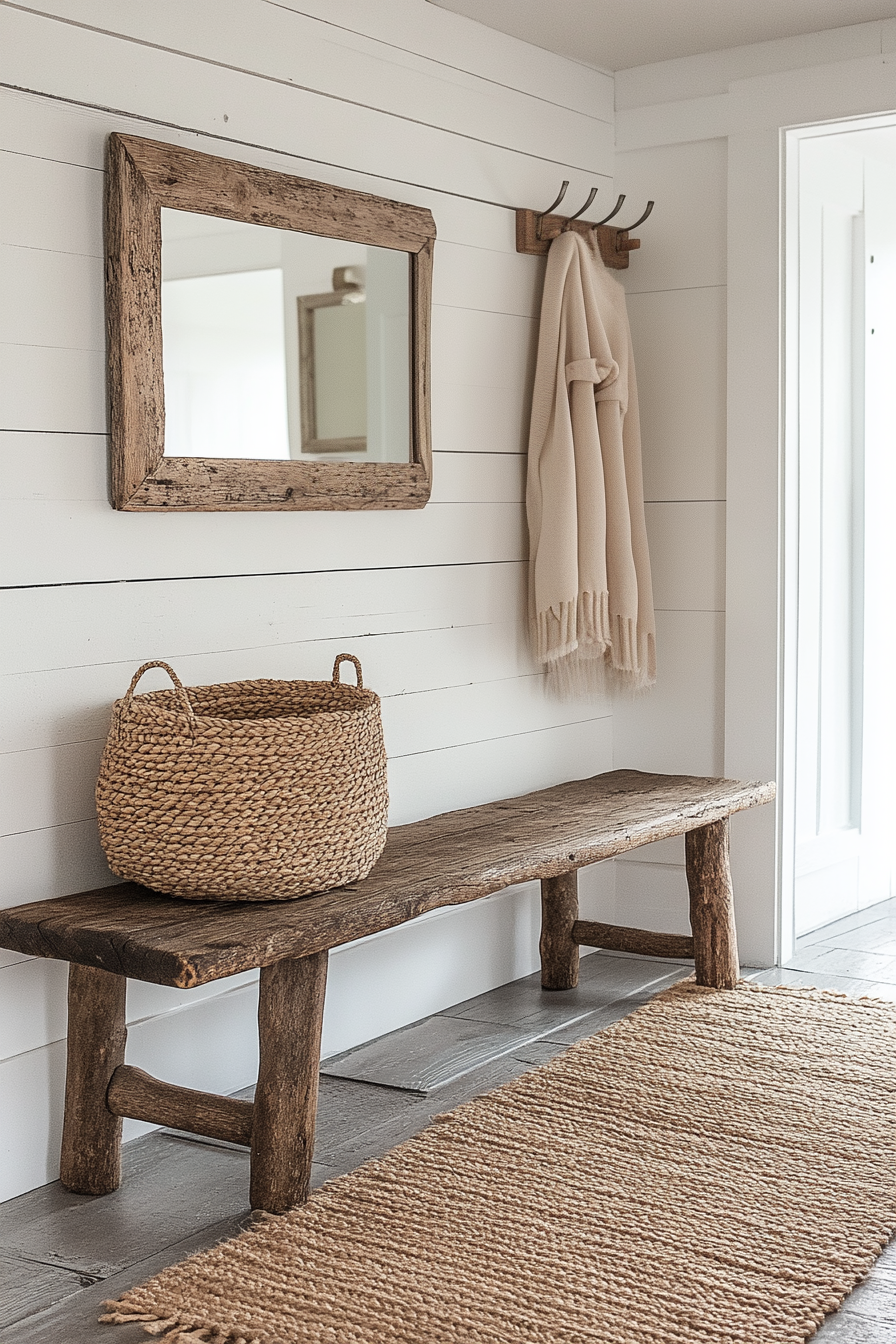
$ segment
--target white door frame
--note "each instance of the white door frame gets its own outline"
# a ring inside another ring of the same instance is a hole
[[[785,735],[792,723],[787,697],[793,695],[793,650],[785,635],[785,619],[793,608],[795,578],[788,540],[793,536],[794,462],[786,452],[788,352],[784,344],[789,278],[785,266],[786,132],[832,122],[879,116],[896,110],[896,56],[889,54],[733,82],[728,91],[728,477],[727,481],[725,771],[728,776],[758,779],[777,778],[781,784],[777,806],[745,814],[733,831],[732,858],[745,960],[764,965],[789,959],[793,936],[792,885],[784,876],[793,871],[793,745]]]
[[[793,940],[789,910],[810,898],[822,902],[820,924],[874,900],[882,879],[886,883],[887,778],[890,764],[880,742],[887,739],[888,699],[874,672],[890,665],[892,659],[877,646],[888,638],[876,623],[867,631],[853,629],[853,648],[843,641],[853,615],[842,610],[846,625],[834,621],[836,646],[852,661],[852,703],[849,708],[852,776],[851,801],[831,795],[845,777],[824,753],[833,745],[827,733],[843,730],[844,722],[818,718],[827,702],[825,682],[816,686],[820,699],[797,708],[797,696],[807,692],[802,639],[822,640],[827,616],[813,629],[821,587],[833,576],[817,569],[813,551],[826,525],[838,526],[829,509],[836,509],[840,498],[828,498],[823,482],[830,469],[837,470],[838,429],[825,419],[820,397],[827,399],[830,373],[834,375],[833,400],[837,406],[837,378],[852,386],[853,489],[857,484],[856,450],[855,427],[864,421],[864,397],[859,398],[860,418],[857,422],[855,373],[864,367],[864,315],[852,295],[852,341],[835,353],[843,312],[834,318],[833,346],[815,344],[815,322],[823,322],[820,304],[828,305],[827,285],[836,306],[841,265],[859,280],[863,310],[866,272],[874,284],[872,312],[878,309],[878,340],[870,349],[888,370],[891,366],[892,343],[877,351],[877,343],[891,341],[888,298],[893,284],[892,238],[894,201],[889,179],[881,177],[879,155],[896,153],[896,118],[887,114],[874,118],[854,118],[787,130],[784,135],[784,315],[786,319],[784,397],[784,574],[795,580],[784,591],[783,685],[782,730],[784,746],[782,782],[787,800],[799,804],[797,824],[790,815],[782,832],[782,946]],[[813,784],[806,774],[815,719],[818,725],[819,768],[826,759],[827,771],[817,777],[822,791],[814,800],[823,808],[814,840],[808,822],[806,790]],[[873,450],[870,466],[878,485],[874,498],[889,499],[886,468]],[[854,521],[863,524],[852,557],[864,573],[864,484]],[[802,165],[807,144],[815,141],[822,154],[805,179]],[[877,535],[880,522],[872,503],[875,557],[888,554],[886,539]],[[873,385],[885,399],[884,418],[892,423],[892,395],[878,378]],[[867,224],[875,244],[855,246],[866,230],[865,197],[869,192],[873,205]],[[815,466],[813,438],[821,431],[824,466]],[[810,433],[805,443],[806,374],[810,380]],[[826,258],[839,258],[829,273],[814,246],[823,247]],[[869,690],[871,710],[865,723],[860,709]],[[878,266],[868,273],[868,252],[878,252]],[[796,832],[796,864],[790,862],[790,842]],[[852,603],[863,607],[863,592],[853,589]],[[799,348],[806,332],[810,333],[808,353]],[[812,293],[800,292],[809,273]],[[821,363],[835,360],[822,379]],[[803,532],[808,523],[808,545],[804,545]],[[803,316],[808,299],[808,328]],[[838,809],[836,820],[830,814],[831,805]],[[823,223],[819,193],[825,202]]]

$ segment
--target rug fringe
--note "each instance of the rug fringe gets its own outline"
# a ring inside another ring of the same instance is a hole
[[[103,1315],[99,1318],[99,1323],[121,1324],[137,1322],[155,1322],[158,1318],[146,1313],[125,1313],[117,1310]],[[108,1307],[118,1307],[118,1303],[114,1301],[106,1301],[102,1305]]]
[[[99,1317],[99,1322],[111,1324],[143,1323],[145,1333],[160,1338],[160,1344],[278,1344],[271,1337],[249,1336],[236,1329],[214,1325],[200,1326],[186,1324],[177,1317],[158,1318],[149,1314],[124,1311],[116,1309]],[[106,1301],[103,1306],[118,1308],[126,1305],[125,1301]]]
[[[757,992],[768,991],[798,996],[811,996],[852,1003],[858,1002],[876,1005],[892,1009],[894,1000],[872,995],[851,995],[838,990],[810,985],[767,985],[755,982],[743,977],[739,978],[733,990],[720,991],[708,986],[697,985],[695,972],[654,995],[652,1002],[658,1002],[669,997],[674,998],[677,991],[683,988],[693,988],[714,994],[723,993],[733,993],[744,989]],[[612,1028],[605,1028],[604,1032],[608,1031]]]
[[[851,995],[838,990],[810,985],[775,985],[769,986],[741,978],[738,982],[738,988],[747,988],[753,990],[773,989],[777,992],[782,991],[798,995],[824,996],[826,998],[853,1003],[857,1002],[874,1004],[892,1008],[894,1000],[874,995]]]

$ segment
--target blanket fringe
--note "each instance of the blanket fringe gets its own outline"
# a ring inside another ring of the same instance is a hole
[[[532,641],[536,658],[544,664],[573,653],[581,646],[587,646],[602,652],[611,645],[612,637],[608,591],[597,594],[586,591],[573,600],[560,603],[558,607],[538,611],[532,621]]]
[[[609,593],[582,593],[576,600],[561,603],[559,607],[537,612],[531,622],[531,639],[536,658],[545,666],[549,690],[560,699],[567,699],[624,691],[635,692],[649,689],[656,682],[656,656],[655,637],[652,631],[640,630],[634,618],[609,614]]]

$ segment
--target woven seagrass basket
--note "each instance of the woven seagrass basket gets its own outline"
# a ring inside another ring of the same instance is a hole
[[[385,845],[388,801],[385,756],[378,695],[364,688],[360,662],[343,653],[336,659],[331,682],[256,680],[186,689],[166,662],[148,662],[137,671],[124,698],[115,702],[112,723],[101,762],[96,794],[100,839],[110,866],[117,875],[161,892],[193,900],[288,900],[358,880],[369,873]],[[163,667],[176,688],[134,695],[139,678],[151,667]],[[343,660],[355,664],[357,686],[341,683],[338,671]]]

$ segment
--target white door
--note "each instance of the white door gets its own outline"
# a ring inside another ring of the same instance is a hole
[[[863,554],[862,743],[859,824],[861,832],[859,902],[860,908],[895,895],[894,876],[896,853],[896,680],[896,131],[886,143],[872,142],[866,150],[864,166],[865,210],[863,271],[864,285],[864,443],[863,466],[864,534]]]
[[[794,903],[796,936],[890,896],[894,794],[886,772],[893,754],[893,566],[896,495],[892,482],[896,433],[896,127],[870,131],[831,133],[803,139],[799,146],[799,251],[798,356],[799,522],[796,638]]]

